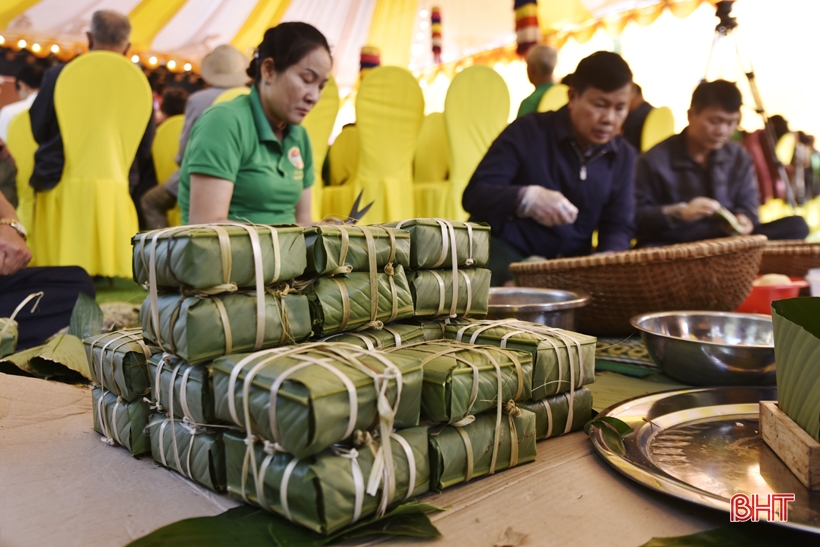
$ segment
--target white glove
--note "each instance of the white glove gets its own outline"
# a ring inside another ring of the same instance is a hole
[[[548,227],[574,223],[578,214],[578,209],[560,192],[547,189],[541,186],[534,185],[527,187],[518,206],[517,213],[519,217],[531,218],[543,225]]]

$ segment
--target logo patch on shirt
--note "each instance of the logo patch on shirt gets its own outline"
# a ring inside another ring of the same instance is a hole
[[[293,179],[296,181],[300,181],[304,179],[304,172],[302,169],[298,169],[294,171],[293,175]]]
[[[298,169],[304,169],[304,163],[299,148],[294,146],[288,152],[288,158],[292,165]]]

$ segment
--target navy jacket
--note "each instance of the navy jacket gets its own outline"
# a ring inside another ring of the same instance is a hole
[[[568,108],[564,107],[556,112],[530,114],[514,121],[496,139],[476,169],[463,195],[463,207],[471,214],[471,220],[489,222],[494,234],[525,255],[536,255],[549,258],[585,255],[592,251],[591,237],[595,229],[599,231],[597,251],[617,251],[629,249],[634,230],[634,210],[633,181],[636,151],[619,136],[595,150],[590,158],[585,158],[575,142],[571,129]],[[560,192],[579,209],[575,224],[550,227],[544,226],[531,219],[516,217],[519,192],[522,186],[537,185]]]

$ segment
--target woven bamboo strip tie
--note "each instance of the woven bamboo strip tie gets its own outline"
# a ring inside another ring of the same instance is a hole
[[[37,300],[32,308],[31,313],[36,311],[37,306],[44,295],[44,292],[40,291],[40,292],[30,294],[17,306],[0,331],[0,340],[2,338],[13,323],[16,324],[15,319],[18,314],[28,302],[37,297]]]

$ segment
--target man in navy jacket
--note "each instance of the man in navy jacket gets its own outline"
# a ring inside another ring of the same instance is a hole
[[[505,129],[492,145],[474,173],[463,195],[463,205],[473,221],[488,222],[492,228],[490,267],[493,271],[493,286],[510,280],[509,263],[534,255],[550,258],[580,256],[592,252],[592,234],[598,229],[598,252],[627,250],[630,246],[634,231],[634,212],[633,181],[636,151],[618,135],[627,115],[632,89],[632,74],[627,64],[619,55],[608,52],[597,52],[579,62],[569,90],[569,104],[556,112],[537,113],[520,118]]]

